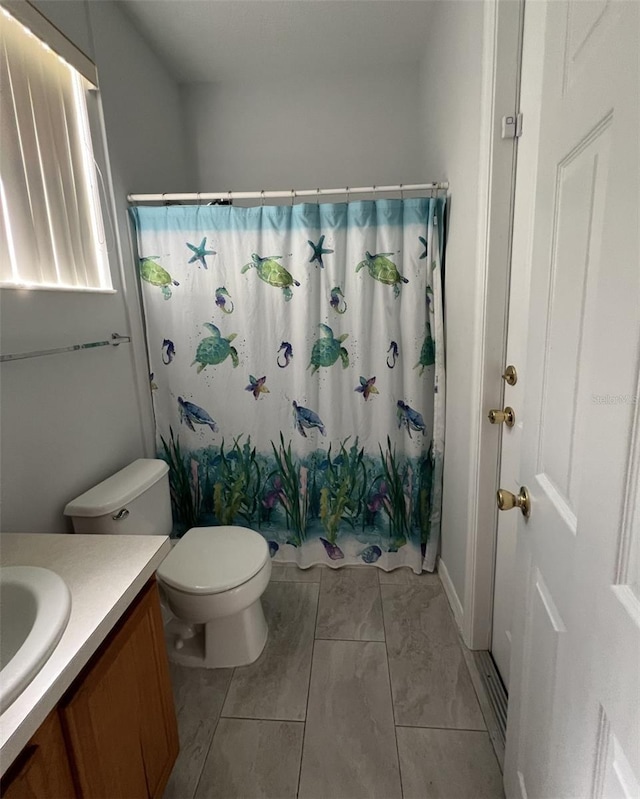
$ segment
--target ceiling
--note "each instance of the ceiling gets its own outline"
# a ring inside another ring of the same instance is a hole
[[[121,7],[164,63],[171,74],[180,82],[247,80],[259,77],[263,80],[275,79],[294,74],[336,74],[354,71],[380,70],[386,66],[417,65],[424,53],[427,26],[433,0],[122,0]]]

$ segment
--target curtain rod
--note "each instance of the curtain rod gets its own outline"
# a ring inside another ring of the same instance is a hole
[[[310,189],[300,190],[294,189],[278,191],[236,191],[181,193],[143,194],[128,194],[128,203],[179,201],[245,200],[289,199],[293,201],[300,197],[315,197],[331,195],[342,195],[380,193],[430,190],[431,191],[447,190],[449,185],[448,181],[417,184],[401,184],[385,186],[375,186],[351,188],[347,187],[332,189]]]
[[[122,336],[114,332],[109,340],[100,341],[42,350],[13,354],[0,355],[0,363],[9,362],[24,359],[75,351],[110,346],[116,347],[123,343],[129,343],[132,339],[128,336]]]

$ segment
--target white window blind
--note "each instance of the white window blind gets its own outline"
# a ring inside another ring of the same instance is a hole
[[[85,98],[90,82],[12,16],[0,7],[0,174],[0,286],[76,290],[112,290],[95,165]]]

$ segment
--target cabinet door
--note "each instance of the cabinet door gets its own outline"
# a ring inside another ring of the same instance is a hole
[[[47,718],[13,765],[3,778],[1,794],[4,799],[73,799],[77,798],[69,764],[61,725],[57,710],[54,710]]]
[[[63,705],[61,710],[70,745],[70,757],[77,774],[77,780],[83,799],[112,799],[119,796],[128,799],[144,799],[161,796],[178,752],[177,728],[167,661],[157,586],[152,582],[145,588],[116,631],[108,640],[80,680],[78,686]]]

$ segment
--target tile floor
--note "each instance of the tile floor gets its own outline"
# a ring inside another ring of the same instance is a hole
[[[264,652],[253,665],[234,669],[204,670],[171,666],[182,749],[165,793],[165,799],[458,799],[499,799],[503,796],[501,775],[465,663],[448,604],[437,575],[415,575],[407,568],[388,573],[371,568],[330,569],[317,566],[304,572],[293,565],[274,564],[272,580],[262,599],[271,634]]]

